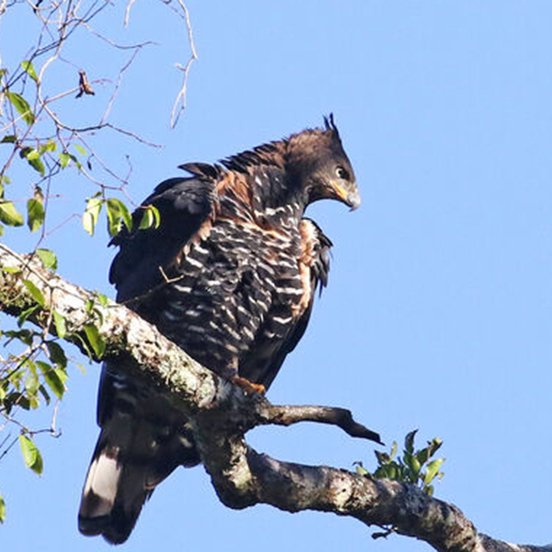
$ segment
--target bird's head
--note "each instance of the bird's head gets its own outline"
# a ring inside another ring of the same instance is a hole
[[[353,210],[359,207],[361,200],[354,173],[350,162],[343,148],[339,134],[331,114],[325,121],[324,129],[306,130],[289,138],[288,157],[288,166],[297,181],[305,191],[307,204],[323,199],[334,199],[346,204]]]

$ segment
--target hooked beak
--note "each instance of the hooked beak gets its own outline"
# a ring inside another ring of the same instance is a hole
[[[359,207],[361,203],[361,199],[359,191],[356,188],[352,191],[348,191],[345,187],[341,186],[338,182],[333,182],[333,187],[337,195],[338,199],[347,205],[352,209],[350,210],[355,210]]]

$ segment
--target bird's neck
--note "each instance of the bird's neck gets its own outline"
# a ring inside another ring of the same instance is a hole
[[[267,226],[283,228],[297,228],[306,208],[306,199],[302,189],[289,180],[289,175],[282,168],[266,165],[262,165],[249,174],[248,178],[251,190],[253,213],[258,222]]]

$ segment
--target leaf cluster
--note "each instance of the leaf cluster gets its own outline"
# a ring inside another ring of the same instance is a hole
[[[389,453],[375,451],[378,467],[371,475],[359,462],[357,466],[357,472],[380,479],[389,479],[417,485],[421,490],[431,496],[434,492],[434,481],[442,478],[444,474],[440,469],[445,459],[433,457],[442,445],[442,440],[437,437],[427,442],[427,446],[420,449],[415,449],[415,437],[418,430],[413,430],[406,435],[402,455],[398,457],[398,444],[394,441]]]
[[[105,8],[85,13],[79,10],[81,5],[63,2],[52,4],[52,12],[45,18],[46,7],[28,11],[26,17],[39,19],[36,36],[30,38],[30,43],[13,51],[26,51],[25,59],[10,59],[10,52],[1,56],[0,87],[0,237],[6,232],[26,233],[33,251],[46,268],[57,269],[56,253],[48,249],[50,236],[67,222],[79,216],[86,233],[93,235],[99,223],[106,224],[109,235],[159,227],[159,211],[153,206],[140,209],[133,214],[124,192],[133,169],[128,155],[105,153],[104,131],[116,133],[146,145],[155,146],[129,130],[119,128],[110,122],[110,113],[117,96],[124,71],[146,43],[131,47],[132,58],[122,55],[117,78],[103,78],[96,73],[111,70],[88,62],[97,58],[82,56],[82,48],[75,47],[88,31],[95,36],[99,36],[90,21]],[[22,274],[16,274],[26,290],[10,305],[22,310],[16,324],[8,323],[0,332],[0,419],[8,437],[0,440],[0,458],[19,441],[25,464],[39,474],[42,470],[42,459],[35,445],[35,435],[41,431],[24,425],[25,413],[50,404],[54,406],[65,394],[67,375],[67,358],[59,340],[67,339],[76,343],[93,359],[104,356],[106,346],[98,329],[107,299],[99,294],[88,306],[89,319],[80,333],[73,332],[62,315],[48,310],[48,295]],[[35,331],[27,322],[39,319],[43,325],[47,317],[48,329],[58,337],[49,339],[47,331]],[[128,173],[124,174],[114,167],[111,157],[127,159]],[[65,200],[67,189],[80,203],[80,208]],[[61,75],[51,70],[59,62],[69,69]],[[96,85],[111,93],[90,97]],[[5,515],[5,502],[0,494],[0,523]],[[76,93],[83,81],[87,81],[86,95]],[[17,428],[16,437],[9,443],[9,428]],[[9,267],[0,267],[4,273],[15,272]],[[96,74],[88,81],[85,70]],[[3,304],[4,311],[11,312],[9,304]],[[85,31],[83,35],[73,32],[76,28]],[[76,60],[74,51],[81,52]]]
[[[34,431],[20,422],[20,413],[24,411],[33,411],[61,400],[66,392],[68,358],[60,341],[71,336],[65,319],[59,312],[44,310],[49,308],[48,302],[43,292],[32,280],[19,275],[28,297],[21,304],[31,304],[18,316],[16,327],[0,331],[0,342],[2,350],[9,351],[5,359],[0,357],[0,415],[5,419],[4,428],[8,423],[19,427],[19,437],[7,446],[9,435],[0,444],[0,458],[9,450],[15,441],[19,443],[25,465],[39,475],[43,472],[43,460],[34,438],[36,434],[43,432],[55,433],[53,422],[50,429]],[[87,304],[88,322],[85,326],[83,335],[80,339],[91,358],[101,357],[105,351],[105,344],[100,335],[96,325],[102,321],[102,307],[107,306],[108,298],[97,293]],[[35,253],[45,268],[53,270],[57,269],[57,258],[51,250],[37,249]],[[47,318],[48,330],[38,330],[28,325],[27,320],[39,315],[42,319]],[[0,494],[0,523],[5,519],[5,502]],[[16,274],[21,270],[3,266],[2,271],[8,274]],[[57,337],[49,337],[52,332]]]
[[[24,317],[20,317],[20,326],[16,329],[0,331],[0,340],[4,349],[8,347],[13,351],[18,348],[23,349],[19,354],[10,352],[0,368],[0,414],[5,420],[19,426],[20,433],[18,438],[25,465],[40,476],[43,470],[43,461],[39,450],[34,441],[35,431],[31,430],[18,421],[19,411],[32,411],[48,405],[53,401],[61,400],[66,390],[68,360],[63,348],[55,338],[45,339],[44,334],[28,328],[21,327],[24,323]],[[0,523],[5,520],[5,502],[0,494]]]
[[[65,383],[67,379],[67,358],[63,349],[55,339],[45,339],[41,333],[25,328],[2,332],[1,337],[6,345],[13,346],[14,340],[18,341],[26,346],[23,352],[17,355],[10,353],[8,361],[3,367],[0,373],[0,412],[5,415],[10,416],[15,408],[22,408],[26,410],[35,410],[44,402],[49,405],[53,395],[61,400],[65,391]]]
[[[158,228],[160,223],[160,215],[158,209],[153,206],[147,206],[136,212],[133,216],[126,205],[120,200],[116,198],[104,198],[101,192],[98,192],[87,200],[86,207],[82,219],[83,227],[91,236],[94,234],[99,218],[101,212],[104,206],[107,214],[107,226],[109,235],[113,237],[123,230],[124,227],[130,233],[136,225],[139,230],[151,228]]]

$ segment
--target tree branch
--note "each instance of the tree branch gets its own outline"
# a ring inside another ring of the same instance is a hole
[[[280,461],[256,452],[247,445],[244,435],[251,428],[266,424],[286,425],[307,421],[336,425],[352,436],[376,440],[379,436],[353,420],[350,412],[344,409],[313,406],[276,406],[259,396],[248,396],[240,389],[200,365],[146,322],[124,306],[98,300],[98,295],[72,284],[43,268],[36,257],[19,255],[0,243],[0,310],[16,317],[31,306],[37,307],[30,320],[48,332],[55,334],[55,327],[51,324],[53,311],[64,317],[67,330],[64,339],[73,343],[84,352],[88,352],[86,327],[94,324],[105,345],[105,353],[95,360],[116,358],[119,366],[151,381],[162,389],[174,404],[189,416],[194,428],[201,457],[221,501],[229,507],[239,509],[263,503],[291,512],[311,510],[353,517],[369,526],[373,525],[423,540],[440,552],[550,552],[552,547],[510,544],[482,535],[457,507],[429,496],[413,485],[387,480],[381,480],[326,466],[308,466]],[[44,299],[39,302],[31,290],[33,284]]]
[[[340,428],[350,436],[367,439],[382,444],[379,434],[368,429],[354,420],[350,411],[342,408],[304,405],[306,406],[280,406],[267,403],[265,409],[263,409],[264,423],[272,425],[277,425],[288,426],[300,422],[307,421],[334,425]]]

